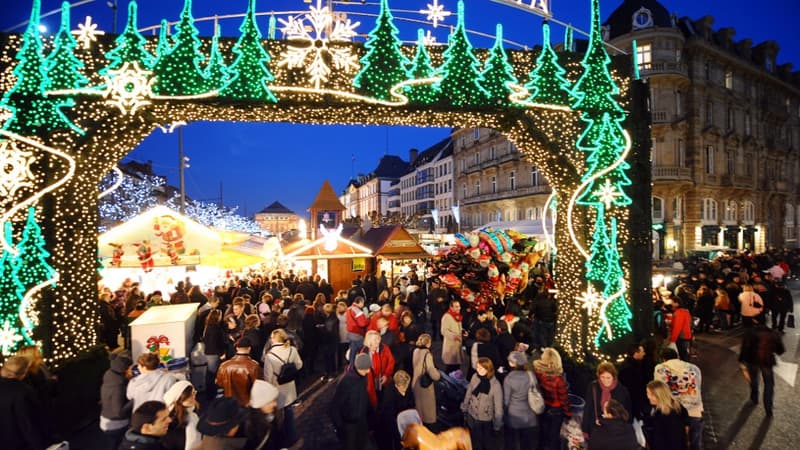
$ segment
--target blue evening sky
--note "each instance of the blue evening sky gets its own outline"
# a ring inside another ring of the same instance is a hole
[[[326,178],[338,193],[353,175],[373,170],[382,154],[395,154],[407,159],[409,148],[423,149],[448,135],[449,129],[388,127],[339,126],[316,126],[285,124],[194,123],[184,128],[184,148],[191,161],[186,173],[187,194],[195,199],[216,200],[222,181],[225,206],[239,206],[239,212],[250,215],[276,200],[303,215]],[[707,15],[715,16],[715,29],[732,26],[737,32],[734,39],[751,38],[754,44],[775,39],[781,48],[777,63],[800,63],[800,40],[794,27],[800,17],[800,4],[795,0],[661,0],[670,12],[695,19]],[[488,0],[467,0],[466,5],[466,24],[470,29],[493,35],[496,22],[503,23],[507,39],[532,47],[541,42],[541,18]],[[156,172],[168,176],[171,184],[178,186],[177,135],[156,131],[128,156],[140,161],[152,160]],[[112,0],[74,0],[71,16],[74,30],[89,15],[106,32],[112,31]],[[162,18],[177,21],[184,0],[139,0],[139,27],[158,25]],[[585,31],[589,28],[589,0],[551,0],[554,17]],[[194,18],[241,13],[247,9],[247,0],[194,0]],[[6,31],[28,19],[31,0],[0,0],[0,30]],[[257,11],[307,11],[309,5],[302,0],[257,0]],[[409,11],[395,16],[425,19],[418,11],[435,0],[390,0],[391,7]],[[432,30],[439,42],[445,42],[449,28],[407,24],[400,21],[401,39],[414,40],[419,26]],[[355,0],[342,7],[335,1],[333,9],[375,14],[377,0],[367,0],[367,7]],[[220,22],[224,35],[237,36],[240,18]],[[620,4],[622,0],[600,0],[603,21]],[[374,18],[351,15],[352,20],[361,22],[358,32],[365,34],[374,26]],[[60,14],[53,14],[41,20],[51,32],[59,26]],[[62,2],[55,0],[42,0],[42,14],[58,10]],[[128,1],[119,1],[118,31],[124,27]],[[477,47],[489,47],[492,40],[471,36],[472,43]],[[448,11],[455,12],[456,0],[437,0]],[[558,43],[563,37],[563,27],[553,26],[553,40]],[[198,24],[202,35],[211,35],[210,22]],[[259,22],[263,34],[267,31],[267,17],[260,17]],[[445,26],[455,24],[454,15],[444,19]],[[23,31],[23,25],[12,31]]]

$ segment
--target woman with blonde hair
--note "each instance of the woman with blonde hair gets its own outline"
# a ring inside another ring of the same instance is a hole
[[[544,349],[540,358],[533,363],[540,391],[545,401],[545,411],[541,417],[541,449],[557,450],[561,448],[560,441],[560,431],[563,419],[571,416],[569,398],[560,355],[555,349],[549,347]]]
[[[723,287],[718,287],[716,290],[716,294],[714,307],[718,320],[718,325],[721,330],[725,330],[729,329],[731,308],[730,299],[727,293]]]
[[[646,390],[647,397],[652,407],[650,414],[646,418],[649,432],[647,438],[651,450],[686,450],[688,446],[689,418],[687,411],[673,396],[668,386],[660,380],[655,380],[648,383]]]
[[[407,410],[415,408],[414,396],[409,390],[411,380],[411,376],[404,370],[398,370],[393,376],[393,381],[385,390],[379,404],[378,412],[378,429],[376,435],[376,439],[378,443],[378,448],[389,450],[401,450],[400,440],[401,440],[397,424],[397,418],[400,413]]]
[[[498,435],[503,426],[503,392],[502,387],[495,376],[494,363],[488,358],[482,357],[477,360],[476,372],[471,379],[460,409],[466,414],[467,425],[470,430],[471,439],[475,450],[493,450],[498,448]]]
[[[293,364],[298,371],[304,366],[298,351],[292,344],[286,331],[281,328],[277,328],[270,334],[270,345],[265,347],[263,356],[264,366],[264,380],[278,387],[278,407],[283,409],[286,441],[292,445],[297,439],[297,433],[295,427],[292,405],[297,399],[296,385],[294,380],[289,381],[282,384],[278,384],[278,376],[285,364]]]
[[[436,433],[437,411],[437,407],[434,382],[439,380],[441,376],[434,364],[434,360],[430,349],[432,340],[431,335],[427,333],[423,333],[416,340],[416,348],[413,352],[412,357],[412,387],[416,406],[424,425]],[[421,382],[425,373],[432,382],[427,386],[423,387]]]

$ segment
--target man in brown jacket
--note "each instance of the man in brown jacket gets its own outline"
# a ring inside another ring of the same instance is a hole
[[[250,391],[256,379],[263,379],[263,371],[258,362],[251,358],[250,355],[252,344],[248,337],[243,337],[235,344],[236,350],[236,354],[229,360],[225,362],[219,367],[215,381],[218,386],[224,389],[224,396],[233,398],[242,406],[248,406],[250,399]]]

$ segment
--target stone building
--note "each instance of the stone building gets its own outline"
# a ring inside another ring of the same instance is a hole
[[[292,211],[277,201],[276,201],[254,215],[254,220],[259,224],[262,229],[274,234],[284,233],[291,230],[297,230],[299,226],[300,217]]]
[[[791,64],[777,64],[779,46],[773,40],[754,45],[749,38],[736,39],[734,28],[714,28],[714,17],[692,19],[671,14],[656,0],[625,0],[608,18],[604,26],[605,39],[619,49],[632,49],[636,40],[636,58],[641,77],[649,83],[651,91],[654,243],[656,255],[680,254],[707,245],[760,250],[775,246],[797,246],[797,228],[800,224],[799,167],[798,143],[800,139],[800,73],[791,71]]]
[[[453,176],[452,172],[453,160],[453,147],[451,138],[447,137],[420,153],[413,149],[409,170],[400,179],[399,187],[400,191],[400,213],[407,217],[415,217],[414,229],[418,232],[443,232],[452,231],[455,224],[451,208],[453,204]],[[437,215],[435,222],[433,214]],[[434,225],[437,220],[439,225]]]

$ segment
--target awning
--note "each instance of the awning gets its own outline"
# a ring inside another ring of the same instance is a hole
[[[431,258],[434,256],[426,252],[417,252],[415,253],[383,253],[376,255],[377,257],[388,260],[394,260],[417,259],[426,259]]]

